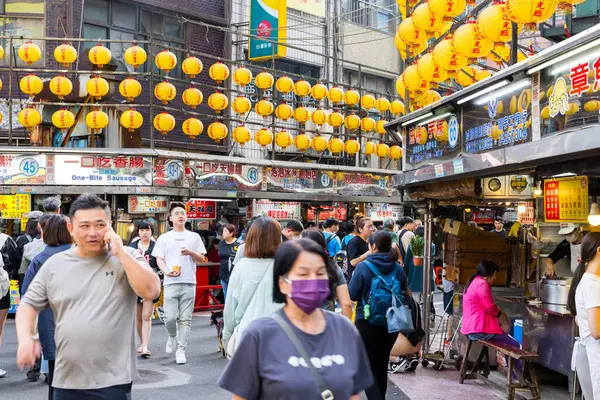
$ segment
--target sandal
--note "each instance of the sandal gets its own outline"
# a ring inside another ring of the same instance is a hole
[[[146,351],[141,353],[141,357],[145,358],[146,359],[150,358],[152,354],[150,351]]]
[[[142,347],[138,347],[136,351],[138,354],[141,354],[143,351]]]

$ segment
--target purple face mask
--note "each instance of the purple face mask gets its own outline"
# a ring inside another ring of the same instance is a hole
[[[294,280],[292,281],[285,278],[283,279],[292,285],[291,292],[288,296],[301,310],[307,314],[311,314],[314,310],[323,305],[330,294],[329,279],[301,280]]]

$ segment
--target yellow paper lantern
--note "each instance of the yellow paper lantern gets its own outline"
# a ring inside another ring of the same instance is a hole
[[[138,81],[133,78],[125,78],[119,85],[119,91],[122,96],[128,101],[132,101],[141,94],[142,90],[142,86]]]
[[[158,53],[155,57],[155,65],[161,70],[166,73],[176,67],[177,63],[177,58],[175,54],[165,48],[164,50]]]
[[[365,143],[365,155],[369,156],[375,154],[376,150],[377,147],[375,143],[370,141]]]
[[[369,110],[375,106],[376,101],[374,96],[369,94],[366,94],[361,97],[361,107],[368,111]]]
[[[35,96],[41,92],[43,88],[43,84],[41,80],[38,76],[31,74],[24,76],[20,81],[20,84],[19,84],[21,91],[30,96]]]
[[[18,49],[18,55],[21,60],[25,62],[29,65],[38,61],[41,57],[41,49],[37,45],[30,41],[26,41],[25,43],[21,45]]]
[[[232,104],[232,108],[235,113],[242,115],[246,114],[251,110],[252,106],[251,102],[249,99],[242,95],[240,95],[233,100]]]
[[[218,143],[222,140],[226,138],[228,134],[228,129],[226,125],[221,122],[216,121],[210,124],[207,129],[207,135],[216,142]]]
[[[302,106],[295,108],[293,115],[295,120],[300,123],[305,123],[310,120],[310,112],[307,107]]]
[[[389,148],[389,155],[391,159],[396,160],[402,158],[403,152],[401,147],[397,145],[394,145]]]
[[[304,97],[310,94],[311,89],[311,85],[305,80],[301,79],[294,84],[294,92],[297,96],[302,97]]]
[[[251,71],[242,65],[241,67],[237,68],[234,73],[233,76],[233,80],[236,85],[244,87],[252,82],[253,75]]]
[[[393,115],[397,116],[403,114],[405,109],[404,103],[402,101],[398,100],[393,100],[390,104],[390,111]]]
[[[197,87],[191,86],[185,90],[182,94],[182,102],[191,108],[195,108],[202,103],[203,99],[203,94]]]
[[[35,109],[30,107],[27,107],[18,112],[18,122],[27,129],[30,130],[41,123],[41,116],[39,112]]]
[[[75,117],[72,112],[65,109],[61,109],[53,113],[52,118],[52,122],[54,126],[62,130],[67,129],[73,126],[75,122]]]
[[[477,82],[478,71],[471,66],[467,66],[459,70],[455,78],[456,82],[463,87],[467,87]]]
[[[131,65],[135,69],[142,65],[146,62],[147,58],[147,54],[145,50],[141,47],[136,44],[134,44],[127,49],[124,54],[124,59],[127,64]]]
[[[252,136],[250,131],[247,127],[242,124],[233,129],[232,135],[232,139],[236,142],[243,146],[248,142],[251,140]]]
[[[176,89],[174,85],[167,81],[163,81],[155,85],[154,92],[155,97],[159,100],[164,104],[168,104],[171,101],[176,97]]]
[[[87,114],[86,119],[86,125],[96,133],[97,133],[108,125],[109,121],[108,115],[102,111],[98,110],[93,110]]]
[[[434,64],[440,67],[440,68],[448,71],[449,76],[454,77],[459,69],[468,64],[468,58],[465,57],[456,52],[452,44],[452,38],[450,35],[435,46],[432,52]]]
[[[345,152],[349,155],[353,155],[357,154],[360,150],[360,144],[357,140],[353,139],[350,139],[345,142],[344,147]]]
[[[122,113],[120,120],[121,125],[125,128],[130,132],[132,132],[136,129],[139,129],[143,123],[143,118],[142,114],[137,111],[133,109],[129,109]]]
[[[68,43],[63,43],[55,48],[54,52],[54,56],[57,62],[62,65],[66,68],[71,64],[77,60],[77,50],[72,46]]]
[[[599,110],[600,108],[600,101],[596,100],[592,100],[587,102],[584,104],[584,110],[587,112],[594,112]]]
[[[331,103],[336,104],[337,104],[343,101],[344,97],[344,92],[341,88],[337,86],[333,86],[329,91],[328,94],[328,98]]]
[[[312,141],[310,137],[306,134],[305,133],[301,133],[294,138],[294,145],[298,151],[304,151],[310,148],[311,146]]]
[[[411,47],[415,47],[427,41],[427,34],[416,26],[412,17],[408,17],[401,22],[398,28],[398,32],[402,41],[406,43]]]
[[[182,124],[182,130],[185,135],[193,139],[198,136],[203,132],[204,126],[202,122],[198,119],[193,117],[185,120]]]
[[[1,60],[4,56],[4,48],[0,46],[0,58]]]
[[[218,114],[227,108],[229,102],[227,96],[220,92],[216,92],[212,94],[211,94],[208,99],[208,106]]]
[[[578,103],[569,103],[569,108],[565,114],[565,115],[569,116],[577,113],[580,109],[580,107]]]
[[[255,133],[254,141],[256,142],[263,147],[265,147],[269,145],[273,142],[273,133],[269,130],[264,127]]]
[[[492,72],[488,70],[478,70],[477,73],[476,80],[479,81],[480,81],[487,78],[492,76]]]
[[[376,124],[375,120],[370,117],[366,117],[361,120],[361,130],[368,133],[373,131],[374,129],[375,131]]]
[[[88,57],[90,62],[95,65],[99,68],[103,68],[103,66],[107,64],[111,61],[112,57],[111,51],[107,48],[101,44],[97,44],[97,45],[91,48],[88,53]]]
[[[434,90],[430,90],[426,93],[426,97],[423,101],[425,106],[428,105],[432,104],[442,99],[440,93]]]
[[[328,124],[333,127],[336,128],[340,127],[344,122],[344,116],[340,113],[336,111],[334,111],[328,115]]]
[[[272,87],[274,82],[274,76],[269,73],[265,71],[261,71],[256,77],[255,83],[258,88],[264,90],[268,89]]]
[[[71,93],[73,89],[73,85],[71,81],[63,75],[52,78],[49,83],[50,91],[57,96],[61,100]]]
[[[327,115],[325,111],[320,108],[319,108],[314,111],[313,111],[311,115],[311,119],[313,123],[319,126],[323,125],[327,120]]]
[[[320,82],[316,83],[311,89],[311,95],[314,99],[318,101],[322,100],[327,97],[328,93],[328,90],[326,86]]]
[[[432,12],[441,17],[447,22],[458,16],[463,13],[466,7],[466,0],[429,0],[429,6]]]
[[[390,108],[390,102],[387,98],[381,97],[379,97],[375,103],[375,109],[381,113],[389,110]]]
[[[377,121],[375,129],[376,132],[381,135],[385,135],[387,132],[385,128],[385,126],[387,123],[387,121],[381,119]]]
[[[406,67],[402,75],[402,80],[406,89],[408,89],[410,96],[418,96],[426,92],[430,87],[430,83],[426,81],[420,76],[418,72],[417,65],[416,64]]]
[[[390,151],[390,149],[388,145],[384,143],[378,143],[376,147],[376,154],[379,158],[383,158],[388,156]]]
[[[489,59],[499,64],[505,63],[509,62],[510,58],[511,49],[509,45],[505,44],[500,47],[496,47],[490,52]]]
[[[201,60],[194,56],[188,56],[182,63],[182,71],[191,78],[194,78],[202,72],[203,68],[203,64]]]
[[[442,28],[444,24],[443,17],[436,14],[431,11],[429,7],[428,1],[424,1],[416,7],[412,14],[413,22],[416,28],[426,33],[430,37],[434,35],[434,33]]]
[[[255,108],[255,112],[259,115],[265,117],[269,116],[270,115],[274,112],[274,104],[269,101],[265,99],[263,99],[256,103]]]
[[[549,119],[550,117],[550,113],[549,106],[546,106],[541,110],[540,115],[542,119]]]
[[[439,83],[446,81],[448,79],[448,75],[447,71],[443,69],[436,65],[433,61],[433,55],[431,52],[424,55],[418,60],[417,65],[417,70],[420,77],[424,80],[431,83],[431,86],[437,87]]]
[[[161,134],[165,135],[169,132],[174,129],[176,124],[175,119],[172,115],[165,112],[161,112],[154,117],[153,124],[156,130],[158,130]]]
[[[109,90],[109,84],[105,79],[98,76],[95,76],[90,78],[86,84],[86,87],[88,94],[97,100],[101,100],[107,94]]]
[[[537,24],[549,19],[556,10],[558,4],[558,0],[511,0],[506,3],[511,20],[519,24],[524,24],[524,27],[527,32],[534,32],[537,28]]]
[[[328,143],[328,147],[329,151],[333,154],[337,154],[341,153],[344,149],[344,141],[339,138],[331,138]]]
[[[286,149],[288,147],[293,144],[294,140],[291,134],[284,130],[277,133],[277,134],[275,138],[276,145],[282,148],[282,149]]]
[[[484,37],[479,30],[475,21],[470,21],[465,24],[460,26],[454,33],[453,38],[453,45],[456,52],[464,57],[468,58],[470,62],[475,62],[479,58],[487,57],[490,53],[494,44]]]
[[[317,135],[312,139],[312,143],[311,145],[314,151],[321,152],[327,149],[328,145],[327,139],[323,136]]]
[[[289,104],[285,103],[281,103],[283,104],[278,105],[275,110],[275,117],[283,121],[287,121],[288,120],[293,116],[294,112],[292,108]]]
[[[347,106],[353,106],[359,103],[360,99],[360,95],[359,92],[352,88],[349,89],[349,90],[344,93],[344,101]]]
[[[396,80],[395,84],[397,93],[402,99],[406,100],[406,88],[403,79],[403,75],[400,75]]]
[[[294,83],[292,79],[285,75],[277,79],[275,86],[277,90],[281,93],[288,93],[292,91],[294,86]]]
[[[497,52],[501,51],[504,44],[510,42],[512,39],[512,22],[507,8],[505,4],[492,4],[481,11],[477,19],[477,25],[480,32],[483,36],[493,43],[493,47]]]
[[[230,72],[227,66],[221,62],[214,63],[209,69],[209,74],[210,78],[219,84],[226,80],[229,76]]]
[[[358,130],[360,128],[361,124],[361,120],[358,116],[354,114],[349,114],[351,115],[346,116],[344,120],[344,124],[346,128],[352,131]]]

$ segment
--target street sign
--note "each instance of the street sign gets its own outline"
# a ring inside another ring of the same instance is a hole
[[[286,39],[286,19],[287,7],[286,0],[250,0],[250,35],[255,36],[249,38],[248,59],[255,61],[264,60],[273,57],[278,58],[286,56],[286,48],[282,45]]]

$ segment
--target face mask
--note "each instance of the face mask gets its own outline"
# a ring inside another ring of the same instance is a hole
[[[288,296],[304,313],[311,314],[317,308],[323,305],[323,304],[330,295],[329,279],[299,280],[295,280],[291,281],[286,278],[282,278],[287,282],[291,284],[291,292]]]

